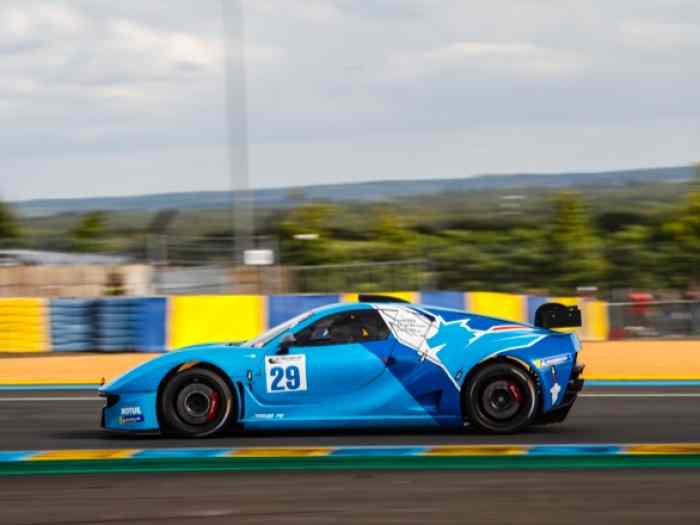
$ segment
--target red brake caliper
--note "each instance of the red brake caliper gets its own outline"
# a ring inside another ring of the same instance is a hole
[[[210,407],[207,416],[207,421],[211,421],[215,418],[218,406],[219,400],[219,395],[217,392],[213,392],[210,397]]]
[[[515,401],[519,403],[522,399],[522,397],[521,393],[519,389],[514,383],[510,383],[508,386],[509,391],[511,395],[515,400]]]

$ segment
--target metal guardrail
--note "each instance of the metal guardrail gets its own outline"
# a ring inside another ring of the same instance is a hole
[[[396,290],[414,290],[430,288],[431,276],[429,261],[422,259],[366,263],[356,263],[310,266],[296,266],[288,267],[290,275],[290,289],[287,293],[332,293],[341,290],[350,290],[361,292]]]
[[[273,267],[247,267],[248,272],[236,274],[232,269],[222,266],[207,266],[183,268],[161,267],[154,269],[152,285],[155,293],[163,295],[193,294],[252,293],[336,293],[340,291],[369,292],[379,292],[393,290],[409,290],[430,289],[431,275],[429,262],[421,259],[392,261],[372,263],[356,263],[307,266],[285,266],[282,272],[267,271]],[[238,282],[246,277],[247,282]]]
[[[700,337],[700,301],[678,300],[674,301],[622,302],[609,304],[610,332],[610,339],[657,338],[677,338]]]
[[[155,293],[159,295],[204,294],[219,294],[230,293],[232,287],[224,267],[206,267],[163,270],[159,269],[154,272],[152,283]]]

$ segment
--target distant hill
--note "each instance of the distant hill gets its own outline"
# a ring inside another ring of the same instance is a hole
[[[486,175],[456,179],[404,180],[333,184],[257,190],[255,194],[256,205],[270,208],[290,206],[300,199],[352,202],[368,202],[441,193],[491,189],[524,188],[566,188],[612,186],[661,182],[674,183],[686,182],[693,177],[694,167],[687,166],[590,173],[534,174]],[[136,196],[59,199],[42,199],[13,202],[13,207],[23,216],[44,216],[70,212],[80,213],[95,210],[118,211],[153,211],[165,208],[190,209],[224,209],[231,205],[232,191],[207,191],[202,192],[171,193]]]

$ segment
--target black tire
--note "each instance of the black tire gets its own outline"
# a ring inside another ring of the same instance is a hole
[[[514,364],[500,362],[488,365],[478,370],[465,386],[463,393],[463,405],[466,419],[479,430],[492,433],[505,434],[515,433],[527,427],[536,416],[539,402],[539,393],[534,380],[525,370]]]
[[[164,434],[188,437],[203,437],[212,436],[227,428],[234,418],[235,414],[234,396],[227,382],[217,373],[206,368],[195,367],[178,373],[168,380],[161,393],[159,400],[159,410],[161,426]]]

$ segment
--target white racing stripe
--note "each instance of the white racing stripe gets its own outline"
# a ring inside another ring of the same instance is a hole
[[[98,397],[90,397],[84,396],[86,397],[0,397],[0,402],[50,402],[54,401],[58,402],[69,401],[97,401],[104,400],[104,398]]]

